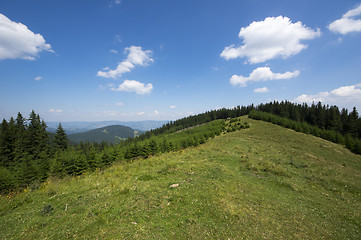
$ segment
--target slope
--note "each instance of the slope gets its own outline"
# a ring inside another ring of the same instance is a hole
[[[63,180],[50,179],[39,189],[0,197],[0,239],[59,239],[63,238],[86,239],[218,239],[359,239],[361,235],[361,157],[352,153],[343,147],[315,137],[283,128],[269,123],[247,119],[251,128],[221,135],[198,147],[138,160],[131,163],[119,163],[105,170]]]
[[[131,138],[139,134],[139,131],[136,131],[129,127],[124,126],[120,125],[111,125],[113,126],[108,126],[91,130],[86,132],[73,134],[68,135],[68,139],[75,143],[86,142],[95,142],[99,143],[103,142],[114,143],[119,143],[121,139]]]

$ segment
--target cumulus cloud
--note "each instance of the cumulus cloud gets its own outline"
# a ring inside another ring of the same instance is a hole
[[[118,54],[118,51],[113,49],[110,49],[109,52],[111,53]]]
[[[38,76],[34,78],[36,81],[40,81],[43,77],[42,76]]]
[[[262,93],[269,92],[269,89],[266,87],[261,87],[263,88],[258,88],[254,89],[254,92],[257,93]]]
[[[98,71],[97,76],[108,78],[114,78],[120,77],[125,73],[130,72],[137,65],[141,66],[145,66],[154,61],[151,57],[152,52],[149,50],[142,51],[142,47],[138,46],[132,46],[128,48],[125,48],[125,53],[129,54],[128,55],[126,59],[118,64],[117,68],[115,69],[104,68],[103,71]]]
[[[173,105],[170,106],[171,109],[175,109],[177,107]]]
[[[347,86],[343,86],[341,87],[328,92],[322,92],[312,95],[303,94],[294,99],[295,102],[304,103],[320,102],[335,105],[344,105],[350,107],[357,106],[359,109],[361,106],[361,84],[357,84],[355,85]]]
[[[243,45],[239,46],[231,45],[225,48],[222,52],[220,56],[227,60],[237,58],[247,57],[249,63],[260,63],[278,57],[287,58],[298,53],[307,47],[307,45],[301,43],[302,40],[309,40],[320,36],[321,34],[319,29],[315,30],[307,27],[300,22],[292,23],[290,19],[282,16],[276,17],[269,17],[264,20],[265,21],[253,22],[247,27],[242,27],[239,33],[239,38],[243,38]]]
[[[33,60],[37,57],[40,52],[45,51],[54,52],[51,49],[51,45],[46,42],[42,35],[38,33],[36,34],[29,30],[27,26],[21,23],[17,23],[12,21],[2,14],[0,14],[0,60],[5,59],[17,59],[17,58],[29,60]]]
[[[255,82],[264,81],[275,80],[288,79],[296,77],[301,73],[297,70],[293,72],[277,73],[273,73],[269,67],[259,67],[252,71],[252,73],[247,77],[246,77],[239,75],[233,75],[230,80],[231,85],[239,85],[243,87],[246,87],[248,82]]]
[[[328,27],[329,30],[335,33],[339,33],[344,35],[353,32],[360,32],[361,30],[361,19],[355,19],[355,17],[357,17],[361,15],[361,3],[359,6],[347,12],[343,15],[341,19],[338,19],[331,23]]]
[[[119,91],[134,92],[137,94],[142,94],[140,95],[149,94],[153,89],[153,85],[150,83],[145,85],[145,84],[138,81],[132,80],[126,80],[116,88],[114,87],[111,88],[111,90],[115,91]]]

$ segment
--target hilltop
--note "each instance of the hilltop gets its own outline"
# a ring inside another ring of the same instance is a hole
[[[342,146],[307,134],[297,132],[269,123],[248,119],[241,117],[242,121],[248,121],[250,128],[227,133],[211,138],[204,144],[178,151],[160,154],[127,162],[116,163],[104,170],[63,179],[50,178],[40,188],[33,191],[29,188],[18,194],[0,197],[0,239],[48,239],[71,238],[78,239],[89,238],[116,239],[258,239],[262,238],[279,239],[359,239],[361,235],[361,186],[361,156],[352,153]]]
[[[132,138],[142,133],[133,129],[132,128],[120,125],[111,125],[113,126],[108,126],[91,130],[86,132],[71,134],[68,135],[68,139],[73,142],[77,143],[84,142],[95,142],[100,143],[104,142],[113,143],[113,144],[118,143],[122,140],[129,138]]]

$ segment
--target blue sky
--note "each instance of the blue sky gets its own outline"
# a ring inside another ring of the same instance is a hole
[[[0,0],[0,117],[8,119],[20,112],[27,116],[33,108],[45,121],[156,120],[171,120],[222,107],[263,103],[275,100],[288,100],[296,102],[308,102],[317,101],[342,107],[361,109],[361,2],[349,0],[319,1],[215,0],[56,0]]]

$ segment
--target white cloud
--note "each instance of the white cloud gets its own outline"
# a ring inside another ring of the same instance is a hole
[[[51,49],[51,45],[46,43],[45,40],[41,34],[36,34],[29,30],[27,26],[21,23],[17,23],[12,21],[2,14],[0,14],[0,60],[5,59],[17,59],[17,58],[29,60],[33,60],[37,57],[40,52],[44,51],[55,52]]]
[[[134,64],[133,64],[128,61],[124,61],[124,62],[119,63],[116,69],[112,70],[108,67],[103,68],[104,71],[98,71],[97,76],[102,77],[108,78],[112,78],[121,77],[124,73],[129,72],[135,67]]]
[[[102,90],[101,91],[111,88],[114,88],[115,84],[113,83],[109,83],[105,85],[100,85],[98,86],[98,90]]]
[[[276,17],[268,17],[263,21],[253,22],[247,27],[242,27],[239,33],[239,38],[243,38],[243,45],[239,46],[232,45],[225,48],[222,52],[220,56],[227,60],[237,58],[247,57],[250,63],[257,63],[264,62],[271,59],[279,57],[286,58],[299,53],[303,49],[307,48],[307,45],[301,43],[301,40],[309,40],[320,36],[321,34],[319,29],[315,30],[307,27],[300,22],[292,23],[290,19],[282,16]]]
[[[172,109],[175,109],[177,107],[173,105],[169,107]]]
[[[63,111],[64,110],[56,109],[49,109],[49,112],[52,113],[62,113]]]
[[[258,88],[254,89],[254,92],[257,93],[262,93],[269,92],[269,89],[266,87],[262,87],[264,88]]]
[[[356,85],[347,86],[343,86],[341,87],[328,92],[322,92],[312,95],[303,94],[294,99],[295,102],[304,103],[321,102],[325,104],[339,105],[343,105],[351,108],[356,105],[357,109],[361,107],[361,84],[354,84]]]
[[[118,112],[116,111],[111,111],[107,110],[109,111],[103,111],[102,114],[109,116],[117,116],[120,115],[118,116],[122,115]]]
[[[153,90],[153,86],[151,83],[144,85],[146,84],[133,80],[126,80],[116,88],[112,87],[111,90],[115,91],[119,91],[134,92],[137,94],[142,94],[140,95],[148,94]]]
[[[38,76],[34,78],[36,81],[40,81],[43,77],[42,76]]]
[[[269,67],[259,67],[252,71],[252,73],[247,77],[242,76],[234,75],[231,77],[230,82],[232,85],[239,85],[243,87],[247,86],[248,81],[249,82],[255,82],[272,80],[289,79],[295,77],[296,77],[301,73],[297,70],[293,72],[277,73],[273,73],[270,69]]]
[[[160,114],[159,113],[159,111],[155,110],[154,113],[156,115]]]
[[[142,111],[143,112],[123,112],[117,111],[105,110],[107,111],[103,111],[98,115],[105,116],[103,115],[108,116],[125,117],[129,119],[139,120],[140,119],[137,117],[144,116],[142,117],[151,116],[159,115],[156,113],[157,111],[152,112],[155,114],[146,113]]]
[[[136,46],[132,46],[130,47],[125,49],[125,52],[129,52],[127,60],[136,65],[144,66],[151,62],[153,62],[153,60],[150,55],[152,54],[152,51],[148,50],[143,51],[142,48],[143,47]]]
[[[111,53],[118,54],[118,51],[113,49],[110,49],[109,52]]]
[[[97,76],[108,78],[115,78],[120,77],[125,73],[130,72],[136,65],[145,66],[154,61],[151,57],[152,52],[149,50],[142,51],[142,47],[138,46],[132,46],[128,48],[125,48],[125,53],[129,53],[126,59],[118,64],[117,68],[112,70],[107,67],[102,69],[105,71],[98,71]]]
[[[333,22],[328,26],[329,30],[335,33],[339,33],[344,35],[353,32],[360,32],[361,30],[361,20],[356,20],[348,18],[341,18],[343,19],[339,19]]]
[[[361,30],[361,19],[354,19],[354,17],[361,15],[361,3],[359,6],[347,12],[343,15],[341,19],[338,19],[331,23],[328,27],[329,30],[335,33],[339,33],[344,35],[353,32],[360,32]]]
[[[119,106],[123,106],[125,104],[122,102],[118,102],[114,105]]]

